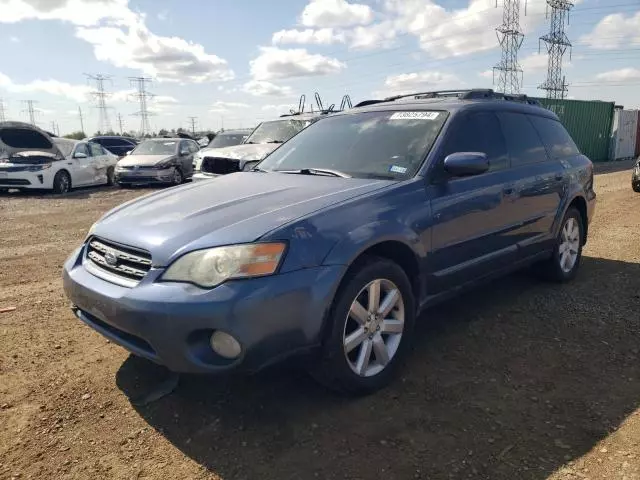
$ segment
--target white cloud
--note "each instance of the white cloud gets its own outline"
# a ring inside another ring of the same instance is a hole
[[[19,38],[15,36],[11,36],[9,39],[11,43],[20,43],[20,39]]]
[[[156,103],[165,104],[174,104],[178,103],[178,101],[175,97],[164,95],[156,95],[156,96],[152,98],[152,101]]]
[[[534,53],[523,58],[519,62],[525,74],[531,72],[542,71],[547,69],[548,63],[548,55],[543,54],[539,53]]]
[[[0,0],[0,22],[11,23],[32,19],[65,21],[76,25],[76,36],[92,44],[96,58],[119,67],[137,69],[162,81],[187,82],[221,81],[233,79],[234,75],[225,60],[206,52],[202,45],[187,41],[179,37],[168,37],[156,35],[147,28],[144,15],[133,11],[128,6],[129,0]]]
[[[329,75],[339,72],[347,66],[338,60],[318,54],[311,54],[305,49],[282,49],[274,47],[260,47],[261,52],[259,56],[250,62],[251,73],[254,79],[259,80],[266,80]]]
[[[76,85],[52,79],[43,80],[39,79],[23,84],[19,84],[12,81],[10,77],[0,72],[0,89],[4,89],[13,93],[44,93],[56,96],[64,97],[77,102],[86,102],[91,89],[85,85]]]
[[[351,30],[348,35],[350,48],[355,49],[388,48],[393,44],[398,32],[393,26],[392,22],[382,22],[380,23],[364,27],[360,26]]]
[[[494,75],[493,70],[490,69],[480,72],[478,75],[483,78],[488,79],[493,79],[494,77]]]
[[[234,102],[216,101],[211,107],[209,111],[216,113],[224,113],[232,110],[241,109],[245,109],[250,107],[249,105],[244,103]]]
[[[355,3],[350,3],[344,0],[311,0],[304,9],[301,16],[301,24],[308,27],[346,27],[356,25],[364,25],[373,21],[374,17],[373,10],[367,5]]]
[[[446,87],[448,89],[460,87],[463,83],[456,75],[449,73],[433,71],[419,72],[389,76],[385,81],[384,88],[380,91],[376,92],[376,96],[385,96],[399,94],[404,94],[423,91]]]
[[[244,92],[248,93],[255,96],[272,96],[276,97],[291,96],[293,92],[290,86],[281,86],[265,81],[252,80],[244,84],[242,88]]]
[[[309,29],[301,30],[295,29],[278,31],[272,35],[272,42],[274,45],[281,44],[305,44],[328,45],[338,43],[345,43],[346,39],[346,35],[342,32],[338,32],[331,28],[317,29],[319,30]]]
[[[640,45],[640,11],[627,17],[623,13],[612,14],[605,17],[598,23],[592,32],[581,37],[580,41],[595,49],[607,50],[622,47],[627,47],[631,45]]]
[[[616,82],[633,81],[640,80],[640,69],[634,68],[622,68],[624,69],[615,70],[601,73],[596,75],[596,79],[609,82]]]
[[[278,104],[280,105],[272,104],[261,106],[261,110],[267,112],[271,112],[273,111],[281,113],[288,113],[292,110],[297,111],[297,107],[292,104]]]

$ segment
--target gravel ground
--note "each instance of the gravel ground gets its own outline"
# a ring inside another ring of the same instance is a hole
[[[630,163],[603,166],[596,180],[598,196],[597,212],[579,276],[572,284],[561,286],[540,283],[524,273],[502,279],[426,313],[418,328],[415,348],[402,378],[379,394],[358,400],[340,398],[323,390],[298,371],[283,367],[249,378],[182,377],[176,392],[142,408],[136,400],[167,375],[162,369],[135,358],[80,323],[71,315],[61,287],[60,270],[64,259],[81,240],[92,222],[108,209],[145,191],[138,190],[96,189],[76,192],[65,197],[16,195],[0,195],[0,308],[17,307],[0,315],[0,478],[111,479],[357,479],[640,479],[640,196],[630,190]]]

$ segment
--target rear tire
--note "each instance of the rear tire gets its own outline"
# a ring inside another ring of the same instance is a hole
[[[71,191],[71,179],[69,175],[66,171],[60,171],[56,173],[53,182],[53,189],[54,193],[59,194],[65,194]]]
[[[335,297],[327,320],[328,324],[320,358],[311,371],[312,377],[329,388],[348,395],[363,395],[375,392],[392,381],[409,348],[415,319],[415,302],[411,284],[404,270],[395,263],[384,258],[372,257],[349,271]]]
[[[634,192],[639,193],[640,193],[640,183],[632,183],[632,188]]]
[[[581,261],[582,251],[584,240],[584,228],[582,217],[576,208],[570,207],[566,213],[561,225],[557,240],[555,244],[552,256],[550,259],[538,265],[538,270],[546,280],[562,283],[572,280],[577,274]]]

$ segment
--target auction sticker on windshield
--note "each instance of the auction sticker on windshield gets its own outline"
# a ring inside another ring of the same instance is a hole
[[[439,112],[422,111],[414,112],[406,111],[408,112],[397,112],[393,114],[390,118],[390,120],[435,120],[439,116]]]

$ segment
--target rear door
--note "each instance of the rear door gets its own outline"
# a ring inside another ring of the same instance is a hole
[[[446,131],[445,143],[438,155],[438,161],[428,193],[431,199],[434,225],[432,229],[432,250],[429,263],[429,294],[436,294],[508,266],[516,257],[517,248],[510,234],[510,226],[505,216],[503,200],[505,186],[509,181],[509,160],[504,139],[496,115],[492,112],[463,112],[453,117],[451,126]],[[490,171],[473,177],[450,178],[444,171],[443,163],[446,156],[458,152],[481,152],[487,154],[490,164]]]
[[[508,187],[510,194],[505,199],[505,213],[517,226],[513,232],[520,248],[520,258],[526,258],[545,250],[550,247],[553,223],[568,181],[559,151],[553,147],[554,157],[551,156],[534,124],[546,131],[548,126],[546,122],[554,120],[527,114],[511,112],[499,112],[499,117],[506,140],[511,162],[512,181]],[[557,140],[550,139],[552,144]]]

